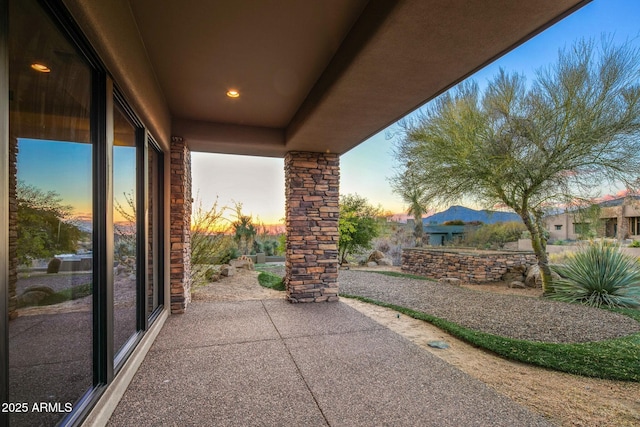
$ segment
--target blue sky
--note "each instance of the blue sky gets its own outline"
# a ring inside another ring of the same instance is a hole
[[[19,138],[18,143],[18,155],[17,159],[18,179],[47,192],[54,191],[62,198],[63,204],[72,206],[74,216],[91,216],[92,206],[92,144],[83,143]],[[132,193],[135,188],[135,175],[136,165],[135,148],[116,146],[114,150],[114,197],[123,207],[129,210],[123,193]],[[122,221],[121,215],[115,212],[115,221]]]
[[[531,80],[536,70],[555,61],[559,49],[580,38],[598,38],[603,34],[613,34],[615,42],[622,42],[628,39],[639,46],[640,24],[640,0],[596,0],[472,76],[482,85],[494,75],[500,67],[525,74]],[[246,213],[251,213],[266,223],[278,222],[284,215],[284,183],[283,160],[250,157],[193,153],[193,183],[194,193],[199,190],[199,195],[205,206],[213,202],[218,195],[221,205],[231,205],[231,199],[242,202]],[[395,162],[392,152],[392,141],[387,140],[383,131],[364,142],[341,157],[341,194],[356,193],[367,198],[371,202],[393,212],[402,212],[406,209],[400,199],[391,191],[387,179],[393,175]]]
[[[90,213],[92,209],[92,148],[91,144],[69,142],[29,139],[19,138],[18,143],[18,155],[17,159],[18,179],[36,187],[46,192],[54,191],[63,199],[63,203],[73,206],[75,215],[85,215]]]

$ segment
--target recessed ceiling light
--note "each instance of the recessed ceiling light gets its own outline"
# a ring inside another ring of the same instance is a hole
[[[31,63],[31,68],[39,72],[46,73],[52,72],[51,71],[51,69],[45,65],[40,63],[33,63],[32,65]]]
[[[238,91],[232,89],[227,91],[226,95],[231,98],[238,98],[240,95]]]

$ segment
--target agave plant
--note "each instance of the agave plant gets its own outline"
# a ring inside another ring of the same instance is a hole
[[[578,252],[563,265],[556,265],[551,268],[559,274],[562,278],[554,280],[554,293],[551,297],[555,299],[567,302],[576,302],[596,307],[619,307],[636,308],[640,307],[640,265],[636,259],[623,253],[618,245],[601,242],[592,242],[585,248]]]

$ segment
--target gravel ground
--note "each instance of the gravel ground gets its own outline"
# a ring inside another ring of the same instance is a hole
[[[431,281],[392,277],[377,273],[341,269],[339,279],[340,293],[356,295],[398,305],[427,313],[476,330],[507,337],[532,341],[560,343],[574,343],[605,340],[629,335],[640,331],[640,323],[628,317],[607,311],[574,304],[563,303],[540,298],[536,298],[494,294]]]

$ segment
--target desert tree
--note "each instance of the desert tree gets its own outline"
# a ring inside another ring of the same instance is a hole
[[[242,255],[249,255],[254,247],[255,238],[257,234],[257,230],[254,224],[252,215],[247,215],[242,212],[242,203],[234,201],[234,220],[232,223],[232,227],[234,231],[234,238],[238,246],[238,249]]]
[[[193,211],[191,221],[191,260],[192,264],[216,264],[224,257],[231,244],[231,240],[229,234],[229,221],[224,217],[225,213],[229,208],[225,206],[220,206],[217,198],[209,207],[205,207],[198,193],[193,205]]]
[[[358,251],[370,249],[372,240],[379,234],[379,219],[383,213],[381,208],[372,206],[366,198],[355,194],[349,194],[340,196],[339,238],[338,253],[339,251],[339,263],[342,264],[347,260],[348,255]]]
[[[461,199],[474,200],[484,205],[505,204],[520,216],[529,232],[540,269],[545,293],[553,292],[546,250],[546,240],[543,219],[546,209],[560,203],[567,203],[577,197],[592,197],[604,182],[632,184],[640,166],[640,55],[638,49],[627,43],[617,46],[604,37],[601,43],[583,40],[561,50],[555,63],[538,71],[533,82],[529,86],[523,76],[501,70],[482,91],[476,82],[468,81],[439,97],[425,108],[417,120],[401,122],[397,144],[397,155],[402,164],[411,166],[432,199],[440,203],[452,203]]]
[[[401,197],[404,203],[408,205],[407,213],[414,217],[414,229],[413,234],[416,246],[421,248],[423,239],[423,225],[422,216],[429,211],[429,197],[427,189],[416,174],[411,162],[409,161],[405,167],[404,167],[389,180],[393,191]]]
[[[20,264],[31,265],[32,259],[43,258],[54,256],[56,252],[76,251],[79,241],[86,237],[87,233],[82,231],[74,222],[72,218],[73,207],[69,205],[64,205],[62,198],[56,191],[46,191],[19,180],[16,191],[17,213],[17,257]]]

